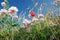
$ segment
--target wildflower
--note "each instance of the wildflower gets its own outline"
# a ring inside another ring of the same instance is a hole
[[[19,10],[15,7],[13,6],[9,8],[9,13],[14,14],[15,15],[18,11]]]
[[[6,6],[6,2],[2,2],[1,5],[5,7]]]
[[[8,11],[5,9],[1,9],[0,13],[1,11],[1,15],[3,15],[7,14]]]
[[[33,17],[32,18],[35,16],[35,12],[31,12],[29,15],[29,17]]]
[[[53,2],[54,6],[57,6],[60,1],[60,0],[56,0]]]
[[[26,25],[30,24],[30,21],[26,19],[24,19],[23,22],[24,26],[28,26]]]
[[[55,2],[60,2],[60,0],[56,0],[53,2],[57,3]]]
[[[38,21],[38,18],[34,17],[33,17],[31,22],[30,25],[32,25],[36,23],[37,25]]]
[[[60,2],[60,0],[55,0],[58,2]]]
[[[44,15],[42,14],[38,14],[38,18],[44,18]]]
[[[43,14],[39,14],[38,16],[38,20],[44,20],[44,15]]]

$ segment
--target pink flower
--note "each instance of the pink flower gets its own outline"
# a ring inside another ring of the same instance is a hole
[[[23,22],[24,26],[28,26],[26,25],[30,24],[30,21],[26,19],[24,19]]]
[[[6,6],[6,2],[2,2],[1,5],[5,7]]]
[[[6,13],[9,12],[5,9],[1,9],[0,12],[2,13]]]
[[[4,15],[8,13],[9,12],[5,9],[1,9],[0,11],[2,16],[3,15]]]
[[[53,2],[60,2],[60,0],[56,0]]]
[[[57,6],[57,3],[60,2],[60,0],[55,0],[53,3],[54,6]]]
[[[15,7],[13,6],[9,8],[9,13],[14,14],[16,14],[18,11],[19,10]]]
[[[55,0],[59,2],[60,2],[60,0]]]

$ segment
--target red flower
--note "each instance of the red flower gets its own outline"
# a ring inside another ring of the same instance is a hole
[[[35,16],[35,12],[31,12],[30,15],[30,17],[34,17]]]

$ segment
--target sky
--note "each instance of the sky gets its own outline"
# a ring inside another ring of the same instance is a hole
[[[27,16],[29,14],[29,10],[33,9],[32,8],[32,6],[33,8],[36,3],[38,3],[38,4],[34,9],[33,11],[36,13],[38,12],[38,10],[42,3],[46,3],[45,7],[43,9],[42,13],[45,14],[51,7],[51,3],[55,0],[8,0],[10,7],[12,6],[16,6],[17,7],[19,11],[17,15],[21,15],[19,14],[23,11],[24,13],[25,11]],[[0,9],[4,8],[1,6],[1,3],[0,5]],[[5,0],[0,0],[0,3],[2,2]]]

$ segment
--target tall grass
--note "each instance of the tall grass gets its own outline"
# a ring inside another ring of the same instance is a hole
[[[50,13],[44,16],[44,21],[40,20],[42,21],[38,20],[37,22],[36,20],[27,25],[27,27],[23,26],[20,25],[20,23],[23,19],[25,15],[24,14],[18,17],[19,18],[14,17],[14,15],[10,16],[8,16],[8,14],[3,15],[5,16],[0,15],[0,40],[60,40],[60,16],[56,15],[58,16],[53,16],[51,13],[51,11],[49,11]],[[56,8],[60,7],[59,4],[60,6],[59,2],[57,6],[55,6]],[[5,10],[6,8],[8,6],[5,6]],[[36,5],[37,5],[37,4],[36,3]],[[33,8],[32,7],[32,9],[33,9]],[[31,11],[32,11],[32,10],[31,9]],[[53,12],[53,14],[54,14],[54,13]]]

